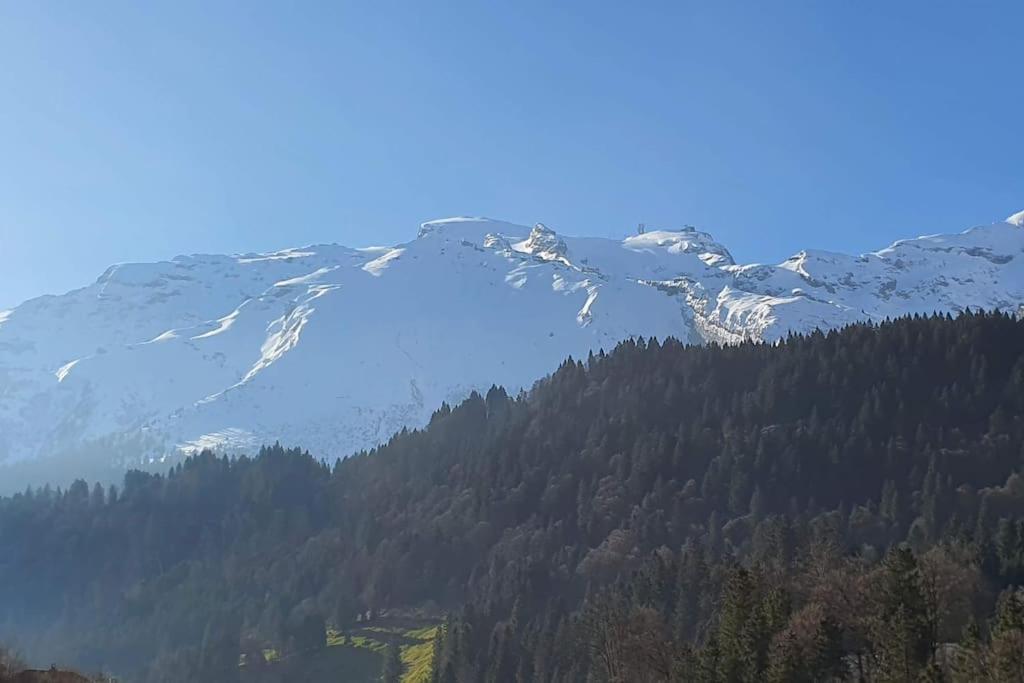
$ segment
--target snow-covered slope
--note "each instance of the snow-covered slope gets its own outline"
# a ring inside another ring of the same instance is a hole
[[[39,297],[0,315],[0,462],[67,452],[116,437],[137,438],[151,458],[199,446],[249,450],[263,442],[298,443],[332,459],[380,442],[403,426],[420,426],[443,400],[454,401],[497,382],[513,390],[528,386],[569,355],[580,357],[630,336],[673,336],[689,342],[777,339],[789,331],[833,327],[857,320],[970,308],[1017,310],[1024,301],[1024,212],[999,223],[958,233],[905,240],[861,257],[821,251],[803,251],[779,265],[740,265],[710,235],[693,230],[653,231],[620,240],[561,236],[540,224],[532,228],[486,219],[457,218],[425,223],[416,239],[395,247],[354,249],[331,245],[240,256],[189,256],[162,263],[114,265],[91,286],[60,296]]]

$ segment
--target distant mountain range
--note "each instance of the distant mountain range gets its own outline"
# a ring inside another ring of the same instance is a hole
[[[266,254],[181,256],[169,262],[113,265],[94,284],[63,295],[38,297],[0,315],[0,462],[14,463],[40,457],[119,452],[116,444],[130,444],[128,452],[152,459],[206,446],[227,451],[251,451],[261,443],[299,444],[330,460],[377,444],[405,426],[420,427],[443,401],[453,402],[497,382],[513,391],[528,387],[570,355],[579,358],[632,336],[675,337],[691,343],[775,340],[790,333],[909,314],[979,308],[1018,311],[1024,302],[1024,211],[1001,222],[955,234],[903,239],[880,251],[855,256],[815,250],[802,251],[778,265],[738,265],[724,246],[697,229],[653,230],[621,240],[563,236],[540,224],[532,228],[484,218],[455,218],[424,223],[416,239],[394,247],[313,246]]]

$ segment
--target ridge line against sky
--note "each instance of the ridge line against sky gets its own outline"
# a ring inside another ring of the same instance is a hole
[[[421,224],[421,231],[417,236],[388,245],[353,245],[334,242],[301,244],[258,252],[248,251],[238,251],[229,253],[191,252],[145,262],[127,261],[109,264],[98,277],[102,278],[119,266],[170,262],[181,258],[188,259],[196,257],[226,257],[244,260],[248,257],[269,256],[294,252],[298,256],[305,256],[304,250],[325,247],[337,247],[359,251],[384,252],[403,252],[401,247],[423,237],[422,227],[432,223],[448,222],[453,220],[475,222],[492,222],[496,224],[495,231],[500,232],[502,227],[514,227],[524,230],[540,228],[551,230],[550,226],[539,222],[532,224],[511,222],[492,217],[451,216],[451,217],[432,219]],[[763,265],[779,266],[805,252],[818,252],[843,254],[857,258],[888,251],[904,243],[936,237],[947,237],[965,233],[1003,223],[1024,229],[1024,209],[1003,219],[970,226],[966,229],[939,233],[922,233],[917,235],[897,237],[882,245],[855,254],[811,247],[795,251],[788,257],[775,262],[752,260],[746,261],[732,260],[730,264],[743,267]],[[668,232],[682,232],[693,229],[705,234],[729,252],[728,246],[716,240],[714,235],[691,225],[670,227],[645,225],[644,228],[648,236],[659,231]],[[38,297],[34,296],[6,308],[0,307],[0,324],[20,304]],[[52,293],[56,295],[62,295],[93,284],[98,278],[94,277],[65,291]],[[556,236],[572,239],[588,239],[596,236],[588,235],[572,235],[552,230]],[[638,233],[634,230],[621,235],[623,246]],[[597,236],[597,238],[618,241],[616,237]]]
[[[1006,28],[1024,24],[1024,4],[1004,1],[969,7],[917,2],[877,7],[801,2],[764,7],[755,3],[545,3],[528,0],[512,7],[478,3],[306,3],[289,9],[270,3],[0,3],[0,308],[86,284],[113,262],[162,260],[180,253],[251,253],[310,243],[390,244],[409,240],[422,220],[461,213],[497,216],[519,223],[543,222],[564,234],[622,237],[640,222],[667,227],[691,224],[710,233],[741,261],[776,263],[805,247],[859,254],[919,234],[953,232],[1000,219],[1024,207],[1024,93],[1017,86],[1024,56]]]

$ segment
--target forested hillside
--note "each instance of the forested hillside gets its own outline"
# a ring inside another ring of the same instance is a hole
[[[81,481],[65,491],[39,490],[0,500],[0,640],[15,640],[28,655],[110,670],[139,681],[238,680],[269,650],[282,656],[324,646],[326,628],[339,635],[400,609],[446,618],[436,643],[434,678],[439,681],[896,680],[1024,680],[1024,322],[999,313],[916,319],[790,338],[777,345],[689,347],[674,341],[632,341],[581,362],[572,359],[527,394],[512,398],[499,388],[438,411],[424,431],[398,434],[385,447],[327,466],[303,452],[268,447],[253,458],[194,457],[164,476],[130,472],[120,489],[91,488]]]

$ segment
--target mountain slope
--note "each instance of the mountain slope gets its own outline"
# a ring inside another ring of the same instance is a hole
[[[957,640],[972,612],[982,625],[999,590],[1024,584],[1024,323],[1006,315],[973,314],[952,318],[922,318],[797,337],[772,346],[684,347],[676,342],[627,342],[584,363],[567,361],[525,397],[511,398],[498,388],[436,413],[425,430],[399,435],[371,454],[349,458],[332,469],[300,451],[268,446],[256,458],[198,455],[157,476],[131,471],[115,490],[77,482],[61,492],[48,488],[0,499],[0,641],[15,643],[30,658],[112,671],[124,682],[236,681],[240,651],[248,662],[271,650],[295,680],[306,680],[287,664],[324,645],[326,628],[355,645],[394,618],[459,614],[442,629],[452,637],[438,653],[456,672],[441,681],[504,681],[517,680],[582,682],[612,678],[587,675],[590,649],[571,626],[585,601],[653,563],[667,581],[627,593],[652,611],[674,657],[706,644],[709,628],[719,629],[728,576],[740,562],[767,580],[746,585],[745,595],[760,597],[769,586],[789,593],[762,644],[794,617],[794,632],[812,642],[825,617],[833,618],[851,657],[886,658],[874,647],[900,634],[873,626],[907,627],[875,602],[886,594],[863,581],[893,544],[908,540],[923,560],[939,545],[952,553],[928,594],[956,589],[961,595],[927,612],[944,616],[940,643]],[[845,588],[816,612],[804,612],[822,596],[806,578]],[[738,676],[623,676],[619,680],[741,680]],[[746,676],[742,680],[796,681],[834,680],[827,676]],[[921,680],[906,676],[864,675],[863,680]]]
[[[1020,213],[1002,222],[961,233],[905,240],[858,257],[806,250],[778,265],[737,265],[726,248],[699,230],[653,231],[622,240],[564,237],[541,225],[530,228],[487,219],[458,218],[424,223],[416,240],[393,247],[354,249],[333,245],[238,256],[188,256],[161,263],[115,265],[89,286],[62,296],[38,298],[0,315],[0,461],[13,462],[41,455],[68,454],[117,438],[131,438],[149,458],[204,445],[237,451],[275,440],[302,443],[323,457],[342,456],[377,443],[404,426],[421,426],[438,403],[456,401],[493,383],[524,389],[568,355],[582,356],[631,336],[672,336],[691,343],[779,339],[789,332],[840,326],[856,320],[969,308],[1017,310],[1024,301],[1024,219]]]

